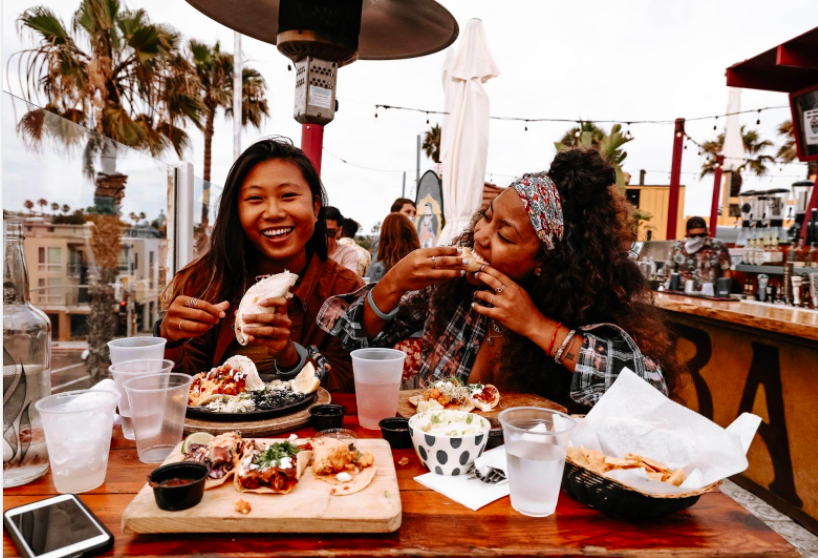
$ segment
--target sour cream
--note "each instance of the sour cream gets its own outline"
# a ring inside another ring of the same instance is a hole
[[[488,432],[491,428],[490,424],[484,417],[471,413],[447,410],[431,411],[413,416],[410,422],[413,427],[432,435],[457,436],[473,436]]]

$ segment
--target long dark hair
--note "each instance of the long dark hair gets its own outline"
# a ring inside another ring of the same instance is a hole
[[[672,395],[678,395],[680,368],[663,314],[652,305],[649,285],[635,262],[628,257],[628,250],[634,239],[630,206],[622,193],[614,186],[616,179],[614,168],[595,150],[576,148],[558,153],[548,172],[558,189],[564,216],[564,235],[552,251],[542,250],[543,273],[521,284],[529,294],[537,307],[547,316],[572,328],[595,323],[613,323],[625,330],[635,341],[643,354],[660,364]],[[518,390],[538,393],[566,404],[570,389],[571,373],[542,354],[542,350],[526,338],[508,332],[499,357],[502,372]],[[433,292],[431,307],[433,311],[431,330],[437,336],[442,334],[453,311],[465,299],[470,300],[474,287],[463,279],[440,284]],[[479,217],[461,238],[461,245],[473,246],[474,224]]]
[[[207,252],[186,266],[175,276],[162,295],[162,306],[167,309],[175,297],[181,294],[198,297],[209,302],[238,301],[254,280],[254,251],[241,224],[238,210],[241,187],[250,171],[259,164],[267,161],[278,160],[289,162],[298,168],[309,187],[314,201],[320,202],[320,210],[313,234],[305,247],[308,258],[313,253],[326,262],[328,250],[324,212],[327,205],[327,196],[319,175],[306,155],[287,138],[277,137],[262,140],[248,147],[233,164],[227,177]]]
[[[420,248],[420,242],[413,224],[405,215],[398,213],[390,213],[385,219],[381,227],[377,258],[379,262],[383,262],[385,271],[389,271],[401,259],[413,251]]]

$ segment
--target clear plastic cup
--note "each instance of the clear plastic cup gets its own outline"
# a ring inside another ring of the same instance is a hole
[[[371,348],[356,350],[351,353],[359,422],[362,428],[373,430],[378,430],[380,420],[396,415],[398,404],[400,387],[406,354],[402,351],[391,349]]]
[[[75,494],[90,491],[102,485],[106,477],[117,395],[108,391],[79,390],[52,395],[38,401],[34,404],[42,419],[53,480],[57,491],[64,494]]]
[[[498,417],[503,429],[512,507],[522,514],[534,517],[546,517],[555,511],[559,495],[568,444],[576,422],[566,414],[538,407],[514,407],[501,412]]]
[[[185,374],[171,373],[143,375],[127,380],[123,385],[129,400],[135,435],[138,456],[141,462],[154,463],[162,462],[182,439],[186,409],[192,377]]]
[[[174,361],[163,359],[144,359],[121,362],[110,366],[109,370],[114,380],[116,389],[121,396],[118,403],[123,435],[126,439],[133,440],[135,439],[131,416],[129,400],[123,386],[126,381],[132,378],[149,374],[169,374],[174,366]]]
[[[116,339],[108,342],[110,354],[111,363],[116,364],[127,361],[145,359],[159,360],[164,358],[166,339],[159,337],[131,337]]]

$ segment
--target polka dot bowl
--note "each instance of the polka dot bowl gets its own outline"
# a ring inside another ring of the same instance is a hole
[[[479,415],[457,411],[444,411],[436,410],[414,415],[408,422],[410,434],[414,448],[421,462],[429,471],[440,475],[455,476],[466,473],[476,458],[480,456],[486,447],[491,426],[487,419]],[[418,427],[427,420],[426,415],[433,413],[441,413],[457,415],[472,415],[472,421],[477,421],[482,428],[482,432],[478,434],[460,435],[448,435],[425,432]]]

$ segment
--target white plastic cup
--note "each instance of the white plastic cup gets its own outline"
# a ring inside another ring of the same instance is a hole
[[[396,415],[398,405],[400,386],[406,353],[393,349],[370,348],[356,350],[351,353],[359,423],[363,428],[371,430],[378,430],[380,420]]]
[[[687,294],[692,294],[696,292],[695,285],[695,281],[692,279],[688,279],[685,283],[685,288],[684,292]]]
[[[710,282],[707,282],[702,285],[702,294],[705,296],[711,296],[711,297],[715,296],[714,284]]]
[[[160,360],[164,358],[166,339],[159,337],[131,337],[116,339],[108,342],[110,354],[111,363],[116,364],[127,361],[145,359]]]
[[[35,406],[42,419],[52,476],[56,490],[64,494],[76,494],[91,491],[104,483],[107,469],[117,396],[109,391],[78,390],[49,396],[36,402]]]
[[[135,440],[130,408],[129,400],[123,386],[126,381],[132,378],[149,374],[169,374],[174,366],[174,361],[163,359],[144,359],[123,362],[110,366],[109,371],[113,378],[116,389],[120,396],[118,403],[123,435],[126,439]]]
[[[533,517],[545,517],[554,513],[558,500],[567,450],[571,434],[577,422],[566,414],[538,407],[514,407],[501,412],[498,417],[503,429],[511,500],[512,507],[521,514]]]
[[[142,375],[128,380],[123,385],[129,400],[139,460],[146,463],[155,463],[162,462],[182,439],[188,398],[192,377],[185,374],[171,373]]]

